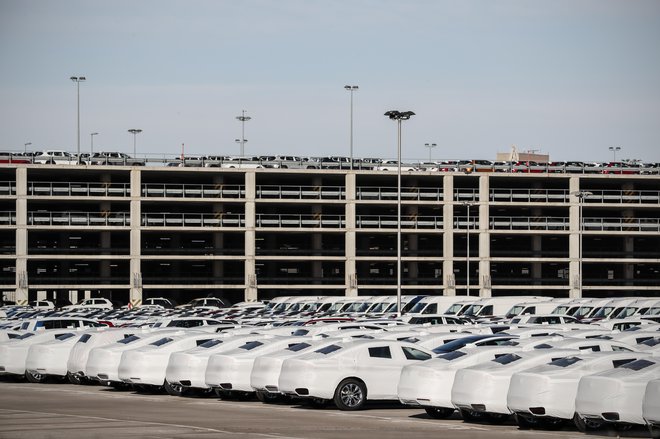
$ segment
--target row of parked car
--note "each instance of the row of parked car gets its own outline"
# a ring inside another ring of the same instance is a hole
[[[402,316],[397,313],[397,297],[311,297],[279,297],[267,303],[247,302],[222,307],[204,304],[198,308],[168,308],[152,303],[130,310],[76,309],[48,315],[46,311],[11,309],[0,323],[0,374],[41,382],[64,379],[76,384],[99,384],[145,392],[166,392],[174,396],[202,395],[235,398],[255,397],[263,402],[298,401],[320,408],[332,403],[341,410],[359,410],[373,400],[391,400],[423,410],[434,419],[459,413],[466,422],[501,422],[513,417],[520,428],[555,428],[572,422],[581,432],[609,426],[624,430],[638,424],[660,429],[660,299],[555,299],[539,296],[483,298],[436,296],[402,296]]]
[[[77,155],[63,150],[47,150],[39,152],[16,153],[0,152],[0,163],[69,164],[142,166],[148,162],[176,167],[264,168],[321,169],[354,169],[388,171],[398,170],[398,161],[375,158],[354,158],[352,162],[350,158],[337,156],[319,157],[307,157],[280,155],[270,156],[181,156],[169,159],[148,159],[133,157],[125,153],[104,151]],[[449,160],[422,162],[406,162],[401,164],[402,171],[459,172],[564,173],[597,174],[660,174],[660,163],[644,163],[633,161],[592,162],[570,161],[555,161],[547,163],[532,161]]]

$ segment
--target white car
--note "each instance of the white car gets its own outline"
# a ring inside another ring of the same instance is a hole
[[[24,375],[26,372],[26,361],[30,347],[35,344],[46,342],[67,334],[75,334],[75,331],[69,330],[63,330],[59,331],[51,331],[27,332],[18,337],[0,344],[0,375]]]
[[[342,410],[357,410],[362,408],[367,400],[397,400],[397,386],[402,367],[415,362],[432,358],[432,352],[411,343],[396,341],[360,339],[332,344],[300,357],[287,359],[283,364],[278,386],[283,393],[298,397],[311,398],[318,400],[333,400],[336,406]]]
[[[133,335],[120,339],[114,343],[94,348],[90,351],[86,367],[87,376],[104,384],[119,388],[124,388],[127,386],[119,379],[118,370],[122,355],[125,351],[143,346],[160,339],[165,335],[174,331],[154,330],[137,330]]]
[[[42,343],[34,344],[29,348],[26,360],[26,378],[31,382],[43,382],[49,377],[57,377],[62,378],[67,375],[67,362],[72,348],[80,337],[79,333],[66,333],[58,336],[54,339]]]
[[[47,150],[38,153],[34,156],[33,161],[34,163],[43,164],[60,164],[73,165],[77,163],[76,157],[68,152],[60,150]]]
[[[639,424],[645,424],[642,412],[642,404],[646,388],[649,381],[660,378],[660,358],[648,357],[627,364],[615,369],[583,377],[580,381],[575,402],[576,408],[576,424],[582,431],[598,427],[604,422],[616,425]]]
[[[66,311],[86,309],[113,309],[114,307],[113,303],[109,299],[103,298],[92,298],[88,299],[84,299],[73,305],[63,306],[62,310]]]
[[[188,350],[173,353],[170,357],[166,371],[166,380],[173,386],[181,386],[181,390],[190,389],[207,391],[211,389],[206,383],[206,371],[209,359],[214,354],[225,351],[234,349],[239,346],[248,342],[260,340],[266,336],[259,334],[243,334],[239,335],[227,334],[222,334],[205,343]]]
[[[207,332],[195,331],[178,331],[172,334],[163,334],[161,338],[143,346],[125,351],[122,355],[118,368],[118,378],[126,383],[135,385],[140,390],[154,390],[163,386],[168,393],[179,396],[182,390],[177,386],[170,385],[166,380],[166,371],[171,353],[193,348],[213,339],[213,335]]]
[[[660,429],[660,379],[656,379],[648,382],[645,392],[643,403],[643,417],[651,429],[652,433],[655,429]]]
[[[403,368],[398,386],[398,398],[403,404],[423,407],[432,418],[445,418],[451,415],[455,410],[451,400],[451,393],[456,373],[460,369],[495,359],[501,356],[521,350],[518,346],[485,346],[476,348],[465,348],[444,354],[421,363],[409,365]]]
[[[73,384],[80,384],[88,378],[87,364],[91,350],[97,347],[109,345],[129,336],[137,330],[134,328],[98,328],[94,331],[86,331],[77,341],[71,350],[67,363],[67,374],[69,381]]]
[[[508,354],[487,362],[468,367],[457,371],[452,389],[452,403],[461,413],[464,420],[468,421],[483,419],[493,422],[502,422],[507,419],[510,414],[507,404],[507,394],[511,378],[514,373],[567,356],[578,354],[578,350],[542,349]]]
[[[298,344],[302,341],[306,340],[310,337],[296,337],[266,336],[260,340],[250,341],[234,349],[212,355],[209,359],[205,377],[206,384],[211,387],[233,392],[253,392],[254,390],[251,385],[251,375],[255,360],[259,356],[272,353]]]
[[[527,428],[540,424],[557,425],[566,420],[572,420],[575,412],[575,399],[580,377],[612,369],[646,356],[644,354],[629,352],[593,352],[558,359],[549,363],[516,373],[512,376],[507,397],[507,404],[510,411],[515,414],[518,425],[523,428]]]
[[[29,303],[29,305],[33,308],[37,310],[53,310],[55,309],[55,305],[53,301],[47,300],[37,300]]]

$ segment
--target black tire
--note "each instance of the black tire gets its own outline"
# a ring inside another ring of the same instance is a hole
[[[44,375],[35,372],[35,373],[28,371],[25,372],[25,377],[29,382],[34,383],[41,383],[45,382],[47,377]]]
[[[558,418],[549,417],[539,420],[539,425],[543,428],[549,430],[557,430],[563,427],[566,422],[564,419]]]
[[[634,424],[626,423],[614,423],[613,426],[614,430],[618,432],[624,432],[632,430],[634,426]]]
[[[591,419],[587,419],[580,417],[576,412],[573,417],[573,421],[578,430],[584,433],[589,432],[595,431],[602,427],[603,423],[599,421]]]
[[[454,408],[436,407],[425,407],[426,413],[431,417],[435,419],[444,419],[450,417],[454,412]]]
[[[78,376],[69,372],[67,372],[67,376],[66,376],[70,384],[81,385],[83,384],[82,378]]]
[[[184,396],[186,392],[187,389],[182,386],[183,385],[178,384],[174,384],[170,383],[166,380],[165,379],[163,386],[163,387],[168,394],[172,396]]]
[[[472,422],[483,421],[484,419],[484,414],[482,413],[466,409],[460,409],[460,412],[461,416],[465,422]]]
[[[270,404],[278,402],[280,399],[280,395],[275,393],[271,393],[266,391],[257,391],[256,393],[256,397],[259,401],[263,403]]]
[[[534,428],[538,426],[538,424],[537,420],[532,417],[525,416],[517,413],[514,416],[515,421],[520,429],[524,429],[525,430]]]
[[[485,417],[485,420],[491,423],[496,424],[501,424],[509,420],[510,416],[509,414],[495,413],[487,413]]]
[[[127,383],[122,382],[118,382],[112,381],[114,382],[109,382],[109,386],[116,390],[123,391],[129,390],[131,389],[131,385]]]
[[[340,410],[349,411],[358,410],[362,409],[367,399],[367,389],[363,382],[353,378],[349,378],[342,381],[336,388],[333,400],[335,404]]]

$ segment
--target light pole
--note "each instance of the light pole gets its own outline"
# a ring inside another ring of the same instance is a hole
[[[135,159],[136,155],[136,135],[142,132],[142,129],[129,129],[128,132],[132,134],[133,134],[133,156]]]
[[[246,111],[247,110],[242,110],[242,114],[241,116],[237,116],[236,119],[240,121],[242,126],[242,135],[240,141],[240,156],[243,157],[244,155],[244,145],[246,141],[244,131],[245,133],[245,122],[251,120],[251,117],[245,115]]]
[[[90,148],[90,160],[93,154],[94,138],[94,136],[95,136],[99,134],[98,132],[94,132],[90,134],[91,141]]]
[[[583,284],[582,275],[582,264],[583,232],[583,203],[584,199],[594,194],[589,191],[576,191],[571,193],[571,195],[577,196],[579,208],[578,221],[579,225],[578,230],[579,230],[578,253],[578,280],[579,296],[582,297],[582,288]]]
[[[350,169],[353,170],[353,92],[358,90],[360,88],[356,85],[345,85],[343,88],[350,92]]]
[[[76,83],[77,89],[77,161],[80,162],[80,82],[86,81],[86,78],[82,76],[76,77],[78,76],[73,76],[69,78]]]
[[[24,154],[27,154],[27,147],[33,144],[30,142],[26,142],[28,143],[24,143]]]
[[[616,162],[616,152],[621,150],[622,148],[618,146],[614,147],[609,147],[608,149],[613,152],[613,162]]]
[[[470,297],[470,228],[471,222],[470,211],[470,207],[475,206],[477,203],[469,201],[465,201],[460,204],[466,207],[467,222],[466,235],[467,244],[466,245],[467,249],[466,260],[466,295]]]
[[[433,161],[432,160],[432,149],[436,147],[438,145],[435,143],[425,143],[424,146],[428,148],[429,148],[429,162]]]
[[[395,110],[385,112],[384,115],[397,122],[397,162],[398,166],[397,177],[397,316],[401,317],[401,276],[402,272],[401,261],[401,122],[404,120],[409,120],[415,113],[411,111],[407,111],[403,112]]]

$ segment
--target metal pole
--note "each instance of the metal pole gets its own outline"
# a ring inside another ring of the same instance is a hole
[[[94,137],[95,136],[99,134],[100,133],[95,132],[90,134],[91,139],[90,150],[90,160],[92,156],[93,155]]]
[[[467,275],[466,276],[466,295],[470,297],[470,209],[471,203],[466,203],[467,211],[467,236],[466,234],[467,241],[466,268]]]
[[[24,143],[24,154],[28,153],[27,152],[27,146],[33,145],[30,143],[32,142],[26,142],[28,143]]]
[[[240,156],[243,157],[244,155],[244,149],[245,137],[244,132],[245,122],[251,120],[251,117],[245,115],[246,111],[247,110],[242,110],[242,114],[241,116],[237,116],[236,119],[240,121],[242,126],[242,133],[240,141]]]
[[[353,116],[353,92],[360,88],[356,85],[347,85],[343,87],[350,92],[350,169],[353,170],[353,121],[354,117]]]
[[[397,135],[397,160],[398,164],[397,171],[397,312],[399,318],[401,315],[401,282],[402,274],[401,251],[401,125],[402,121],[398,118],[397,123],[398,132]]]
[[[80,97],[79,88],[80,80],[76,81],[77,85],[77,160],[80,160]]]

